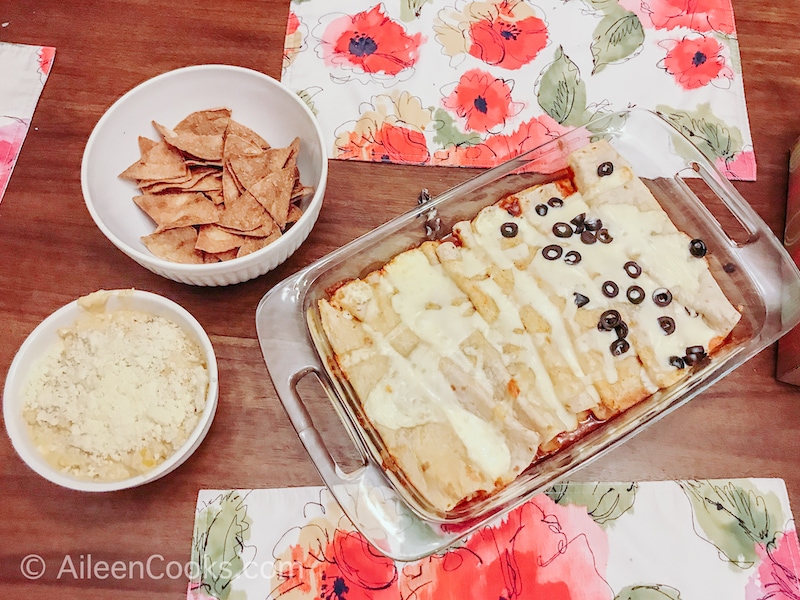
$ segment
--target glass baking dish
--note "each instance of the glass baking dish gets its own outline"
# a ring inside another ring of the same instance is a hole
[[[279,398],[322,479],[355,526],[378,550],[397,560],[414,560],[444,549],[489,520],[508,511],[624,441],[698,394],[772,343],[800,322],[800,272],[771,230],[708,159],[681,132],[657,113],[635,109],[601,118],[481,174],[420,205],[324,257],[274,287],[260,300],[256,315],[257,332],[265,362]],[[727,296],[743,315],[726,344],[682,381],[655,394],[586,433],[554,453],[538,460],[502,490],[445,514],[432,510],[401,475],[386,467],[380,436],[371,428],[349,383],[339,372],[321,326],[316,302],[334,285],[376,269],[397,254],[430,239],[446,236],[456,222],[474,217],[479,210],[511,192],[564,176],[567,154],[598,137],[604,137],[628,161],[681,231],[706,241],[711,271]],[[311,372],[317,377],[360,458],[358,465],[347,473],[331,454],[332,435],[314,424],[297,383]]]

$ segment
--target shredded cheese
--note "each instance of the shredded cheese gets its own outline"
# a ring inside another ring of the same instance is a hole
[[[26,389],[24,415],[36,444],[49,461],[65,472],[84,479],[114,481],[145,472],[162,462],[187,440],[205,406],[209,377],[201,347],[182,328],[167,318],[133,310],[98,311],[93,309],[72,326],[61,330],[59,343],[36,367]]]

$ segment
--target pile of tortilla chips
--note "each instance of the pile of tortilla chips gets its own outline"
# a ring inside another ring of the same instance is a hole
[[[152,218],[156,225],[154,233],[141,238],[153,255],[167,260],[184,263],[211,263],[240,257],[260,249],[280,237],[303,213],[297,204],[314,189],[301,185],[296,163],[299,146],[298,137],[287,147],[273,148],[255,132],[231,118],[231,109],[219,108],[192,113],[171,130],[153,121],[163,139],[159,141],[138,137],[141,158],[119,175],[123,178],[135,180],[143,194],[134,198],[135,203]]]

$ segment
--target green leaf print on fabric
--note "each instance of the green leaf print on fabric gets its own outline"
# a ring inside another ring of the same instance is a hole
[[[713,162],[718,158],[729,160],[743,150],[743,139],[741,131],[736,127],[730,126],[715,116],[709,103],[699,104],[696,111],[680,110],[664,105],[659,105],[655,108],[695,144],[701,152]],[[676,150],[680,151],[680,140],[676,140]]]
[[[403,22],[409,22],[413,21],[419,17],[425,4],[432,3],[432,0],[400,0],[400,17]]]
[[[306,104],[315,116],[318,116],[318,111],[313,100],[313,96],[316,92],[313,93],[308,90],[301,90],[296,93],[302,101]],[[319,91],[319,89],[316,90]]]
[[[763,494],[750,482],[727,482],[710,480],[706,481],[687,480],[678,482],[690,502],[696,523],[704,535],[697,534],[716,547],[727,560],[742,568],[748,568],[760,560],[755,546],[772,546],[786,521],[780,500],[772,493]]]
[[[556,51],[554,61],[544,69],[538,82],[536,93],[538,102],[541,108],[559,124],[569,126],[580,126],[589,120],[586,109],[587,104],[585,84],[580,77],[580,71],[576,64],[564,53],[563,48],[559,47]]]
[[[481,143],[482,139],[479,134],[473,133],[465,133],[460,131],[457,126],[454,117],[448,112],[440,108],[434,112],[433,119],[439,125],[433,140],[438,146],[444,148],[457,145],[473,145]]]
[[[731,35],[724,35],[720,34],[716,36],[728,49],[728,53],[729,63],[731,68],[738,78],[742,76],[741,54],[740,54],[738,38]]]
[[[591,74],[596,74],[602,71],[606,66],[624,61],[636,55],[641,49],[644,43],[645,37],[643,26],[637,15],[617,5],[618,6],[605,8],[605,15],[595,29],[591,46],[594,67]]]
[[[626,587],[615,596],[615,600],[681,600],[680,592],[676,589],[662,584],[651,584],[649,585],[638,585]]]
[[[248,515],[244,497],[236,491],[230,491],[218,497],[204,508],[196,515],[192,556],[193,574],[192,587],[201,589],[204,593],[219,600],[234,600],[237,595],[231,593],[230,585],[232,580],[244,571],[249,560],[244,554],[248,547],[246,543],[249,538],[252,521]]]
[[[633,507],[638,486],[635,482],[615,483],[583,483],[570,482],[555,485],[544,492],[556,503],[562,505],[571,504],[586,507],[588,513],[595,522],[602,526],[614,521]]]

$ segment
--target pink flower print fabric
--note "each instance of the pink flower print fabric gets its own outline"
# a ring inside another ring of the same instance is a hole
[[[320,39],[320,45],[323,62],[330,68],[338,68],[372,76],[381,75],[392,78],[413,67],[419,56],[419,48],[422,41],[422,33],[408,35],[402,25],[386,16],[379,4],[370,9],[354,14],[335,15],[326,23]]]
[[[746,600],[787,600],[800,598],[800,547],[785,485],[780,479],[738,479],[629,482],[561,482],[436,553],[408,562],[391,561],[370,544],[369,535],[357,530],[326,489],[317,487],[246,490],[200,490],[197,503],[191,563],[203,568],[193,569],[187,589],[187,600],[233,599],[246,600],[447,600],[455,598],[484,598],[568,600],[676,600],[705,599]],[[398,513],[399,522],[405,524],[404,534],[423,543],[431,531],[404,513]],[[359,521],[366,523],[372,502],[359,502],[354,513]],[[380,527],[375,526],[370,533],[379,536]]]
[[[493,131],[502,132],[507,119],[517,114],[523,108],[523,104],[514,102],[511,95],[512,90],[509,84],[504,80],[494,78],[490,73],[476,69],[472,69],[461,76],[452,93],[443,100],[442,105],[462,121],[461,125],[466,131],[487,132]]]
[[[333,5],[319,0],[294,0],[290,7],[283,57],[282,81],[302,97],[317,116],[327,140],[329,156],[335,159],[450,166],[491,167],[600,116],[636,106],[660,111],[699,142],[700,149],[732,179],[755,180],[756,167],[742,81],[737,38],[730,0],[386,0],[351,0]]]
[[[11,174],[13,167],[28,129],[26,121],[19,119],[9,119],[5,125],[0,126],[0,190],[4,191]]]
[[[488,65],[498,66],[510,70],[517,70],[529,63],[546,47],[548,40],[548,28],[533,6],[524,2],[505,1],[492,3],[470,2],[462,4],[460,12],[455,5],[452,10],[443,10],[434,24],[438,40],[446,55],[455,56],[462,51]]]
[[[6,189],[29,128],[30,121],[41,92],[54,60],[55,48],[47,47],[0,43],[0,201]]]
[[[661,43],[667,52],[663,62],[665,70],[673,76],[678,84],[686,90],[691,90],[701,88],[720,78],[733,79],[734,74],[731,68],[727,66],[722,44],[714,38],[703,35],[695,37],[685,37],[679,40],[671,39]]]

